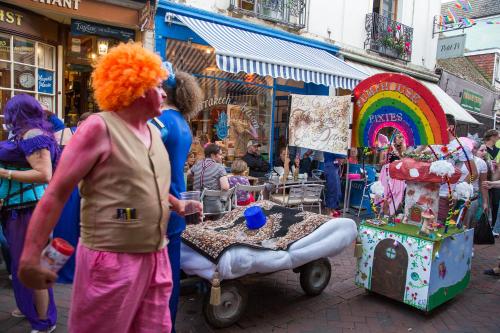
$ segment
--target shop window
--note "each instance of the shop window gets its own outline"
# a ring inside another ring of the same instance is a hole
[[[0,34],[0,60],[10,60],[10,56],[11,50],[10,51],[11,43],[10,36],[2,34]]]
[[[14,64],[14,89],[33,91],[35,90],[36,79],[35,74],[35,69],[34,67],[16,64]]]
[[[19,37],[5,34],[0,34],[0,112],[3,112],[6,103],[12,96],[20,94],[27,94],[33,96],[45,104],[51,112],[55,112],[54,103],[55,105],[55,47],[49,45]],[[1,139],[6,139],[9,135],[1,126],[0,131]]]
[[[54,65],[55,55],[54,57],[55,48],[51,46],[47,45],[39,44],[37,48],[38,67],[46,69],[52,70],[54,69]]]
[[[11,88],[11,63],[0,61],[0,87],[9,88]]]
[[[32,65],[35,65],[35,43],[36,42],[17,37],[14,37],[14,61],[20,63]]]
[[[194,75],[197,79],[204,93],[204,100],[199,107],[199,114],[190,120],[190,124],[194,139],[193,149],[200,152],[199,157],[202,157],[203,145],[207,142],[215,142],[221,146],[226,157],[226,165],[229,166],[233,160],[246,154],[247,142],[252,139],[257,140],[262,144],[261,153],[266,160],[269,154],[272,105],[272,78],[246,73],[231,73],[220,70],[216,65],[214,50],[209,46],[173,40],[169,40],[167,44],[167,59],[172,62],[175,70],[182,70]]]

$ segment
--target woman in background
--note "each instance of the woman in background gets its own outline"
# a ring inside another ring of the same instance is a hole
[[[4,110],[5,123],[12,134],[10,140],[0,142],[0,161],[2,165],[0,169],[0,176],[3,186],[8,186],[7,194],[3,199],[1,218],[9,248],[11,257],[12,284],[18,310],[14,310],[12,315],[18,317],[26,317],[32,326],[32,333],[41,332],[52,332],[55,328],[57,317],[57,312],[53,296],[52,289],[35,290],[27,288],[19,281],[18,275],[19,262],[24,245],[25,237],[33,210],[44,191],[44,185],[50,181],[60,154],[59,148],[52,131],[52,126],[46,119],[46,115],[38,101],[34,97],[24,94],[13,96],[7,103]]]
[[[62,238],[74,246],[75,252],[68,260],[64,266],[58,271],[58,283],[73,283],[76,261],[76,254],[78,242],[80,235],[80,201],[81,199],[78,187],[76,187],[71,194],[62,211],[61,216],[53,232],[53,236]],[[92,113],[87,112],[81,115],[77,124],[77,127],[82,124],[84,120],[88,118]],[[76,132],[76,127],[72,127],[70,133]]]
[[[181,193],[186,191],[186,184],[184,176],[184,168],[192,142],[192,135],[187,119],[196,116],[200,104],[203,99],[203,93],[196,80],[193,76],[181,71],[174,72],[171,63],[164,63],[168,70],[169,76],[162,84],[167,96],[164,102],[164,108],[161,115],[153,119],[152,123],[158,127],[161,133],[162,140],[169,154],[171,174],[170,194],[179,199]],[[168,251],[172,270],[173,288],[170,300],[170,308],[172,324],[172,332],[175,332],[175,322],[180,291],[180,251],[181,235],[186,226],[184,218],[172,211],[168,225],[167,234],[169,240]]]

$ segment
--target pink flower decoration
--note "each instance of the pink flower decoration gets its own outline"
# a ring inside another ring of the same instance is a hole
[[[411,45],[411,43],[410,42],[406,42],[405,45],[408,49]]]
[[[397,30],[400,31],[401,29],[401,25],[397,25]]]
[[[391,27],[389,26],[387,29],[388,32],[392,32],[393,31]]]

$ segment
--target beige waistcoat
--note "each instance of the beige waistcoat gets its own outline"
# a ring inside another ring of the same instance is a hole
[[[143,253],[158,251],[167,245],[167,241],[165,236],[169,214],[169,206],[168,201],[170,182],[170,164],[168,154],[157,130],[152,125],[148,124],[151,135],[151,145],[149,151],[137,136],[129,129],[124,121],[115,112],[105,112],[97,114],[105,121],[111,144],[111,151],[109,157],[90,171],[80,183],[81,203],[81,242],[87,247],[97,250],[116,252]],[[136,219],[127,220],[117,219],[117,210],[123,208],[136,208]]]

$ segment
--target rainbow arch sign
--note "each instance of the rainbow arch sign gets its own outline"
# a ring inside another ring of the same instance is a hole
[[[434,95],[423,85],[418,81],[406,75],[395,73],[380,73],[372,76],[360,82],[354,89],[354,100],[352,134],[352,147],[375,147],[378,133],[384,128],[391,127],[402,133],[408,146],[435,144],[448,144],[447,126],[445,114],[440,104]]]

